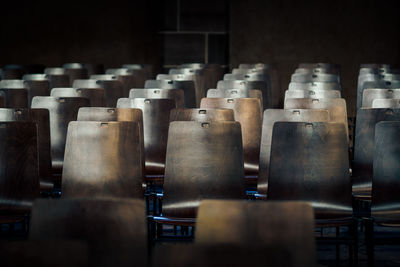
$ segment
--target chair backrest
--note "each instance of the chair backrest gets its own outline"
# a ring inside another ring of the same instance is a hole
[[[162,211],[163,215],[167,217],[175,217],[192,218],[196,217],[198,205],[202,199],[240,199],[245,197],[242,141],[240,124],[236,122],[225,121],[211,122],[175,121],[170,124],[169,130],[164,185],[164,195]]]
[[[365,108],[371,108],[372,106],[373,100],[378,99],[387,99],[400,98],[400,89],[364,89],[363,94],[362,107]]]
[[[8,108],[26,108],[29,106],[28,99],[28,91],[25,87],[21,88],[1,88],[0,86],[0,96],[3,96],[4,100],[4,106]]]
[[[340,82],[339,76],[335,74],[328,74],[324,73],[314,74],[310,74],[296,73],[291,75],[291,82],[303,83],[322,82]]]
[[[259,99],[263,110],[263,99],[261,90],[251,89],[209,89],[207,92],[207,98],[257,98]]]
[[[0,88],[25,88],[24,80],[20,79],[8,79],[4,80],[0,80]]]
[[[257,202],[237,201],[215,200],[206,200],[201,202],[199,209],[196,225],[196,232],[195,243],[201,245],[235,245],[244,249],[248,248],[255,249],[259,249],[264,248],[266,253],[280,252],[291,256],[292,266],[316,266],[316,252],[314,233],[314,218],[313,209],[309,204],[300,202]]]
[[[66,72],[69,76],[70,80],[70,85],[68,86],[72,86],[74,81],[78,79],[88,79],[89,77],[88,69],[83,66],[79,68],[78,67],[78,66],[66,64],[64,64],[63,67],[66,71]]]
[[[374,138],[375,140],[375,128],[376,124],[382,121],[400,121],[400,110],[398,109],[361,108],[357,112],[355,135],[354,157],[353,166],[354,185],[370,189],[373,172]]]
[[[37,109],[1,108],[0,111],[0,121],[4,122],[7,121],[28,121],[33,122],[37,124],[37,131],[38,153],[39,174],[41,182],[48,182],[52,180],[51,162],[50,137],[50,132],[49,111],[46,109]]]
[[[81,97],[89,99],[91,108],[92,107],[103,107],[106,105],[105,96],[105,90],[102,88],[53,88],[50,95],[54,97]]]
[[[244,163],[246,174],[258,174],[259,157],[262,121],[262,109],[260,100],[256,98],[239,98],[235,99],[229,98],[203,98],[201,102],[201,108],[224,108],[233,109],[235,120],[240,122],[242,131],[244,159]]]
[[[73,82],[73,88],[103,88],[101,80],[93,79],[78,79]]]
[[[214,109],[200,108],[198,109],[175,109],[171,110],[170,118],[170,122],[175,121],[198,121],[202,122],[213,121],[234,121],[234,113],[232,109]]]
[[[94,85],[93,81],[76,80],[79,82],[74,83],[74,88],[93,88],[92,86],[97,86],[95,88],[104,88],[105,92],[106,102],[106,107],[116,107],[117,102],[119,98],[126,97],[129,93],[129,89],[127,89],[123,82],[124,81],[119,80],[116,75],[106,74],[97,74],[90,76],[90,80],[97,80]],[[84,83],[91,86],[91,87],[82,86],[78,86]]]
[[[69,124],[66,144],[62,178],[62,194],[66,197],[119,197],[142,198],[143,194],[142,187],[143,178],[141,152],[142,146],[140,136],[140,128],[138,123],[134,122],[110,122],[74,121]]]
[[[391,108],[396,109],[400,108],[400,96],[399,98],[389,99],[374,99],[372,103],[372,108]]]
[[[315,90],[317,91],[311,90],[286,90],[285,93],[285,100],[291,98],[309,98],[313,99],[326,98],[341,98],[341,94],[340,91],[336,90]]]
[[[399,175],[400,169],[400,145],[398,141],[400,137],[400,121],[394,121],[390,122],[386,121],[377,123],[375,127],[375,131],[373,163],[372,198],[371,209],[372,215],[376,222],[399,224],[398,216],[396,216],[400,199],[398,192],[398,189],[400,185]]]
[[[119,108],[136,108],[142,110],[143,116],[144,143],[146,162],[145,160],[146,174],[159,175],[164,173],[166,148],[167,146],[170,111],[175,108],[175,101],[171,99],[156,99],[136,98],[132,99],[128,98],[119,99],[117,106]]]
[[[270,163],[271,147],[272,143],[273,127],[276,122],[327,122],[330,120],[329,111],[322,109],[268,109],[264,111],[262,128],[262,132],[260,148],[260,156],[259,171],[257,187],[258,192],[262,194],[267,194]]]
[[[76,120],[78,111],[80,107],[86,107],[90,106],[89,99],[78,97],[53,97],[35,96],[32,101],[32,108],[41,108],[49,110],[50,118],[50,131],[52,166],[54,172],[60,173],[62,169],[67,131],[68,123]]]
[[[50,95],[50,84],[48,79],[45,75],[29,74],[25,74],[23,77],[24,82],[25,86],[28,90],[28,95],[29,105],[30,107],[33,97],[38,96],[46,96]]]
[[[2,80],[7,79],[21,79],[22,77],[25,73],[25,69],[23,65],[13,64],[8,64],[10,65],[5,65],[0,71],[0,77]]]
[[[327,109],[329,112],[330,118],[332,122],[340,122],[344,124],[346,129],[347,137],[348,135],[348,123],[346,102],[345,99],[341,98],[326,99],[326,98],[317,99],[303,98],[299,98],[297,99],[286,99],[284,106],[285,109]]]
[[[132,70],[145,70],[147,75],[145,76],[147,77],[146,80],[154,77],[154,74],[155,70],[154,65],[148,64],[123,64],[122,67],[125,68]],[[143,87],[144,85],[140,86]]]
[[[0,188],[0,217],[9,215],[22,216],[30,211],[33,200],[40,196],[38,170],[37,127],[34,122],[25,122],[0,122]]]
[[[57,200],[49,199],[43,199],[35,201],[33,208],[29,234],[29,238],[33,240],[80,240],[87,241],[88,245],[90,266],[108,266],[112,265],[119,266],[146,266],[147,252],[147,231],[144,202],[141,200],[119,198],[93,199],[76,198],[72,199],[61,199]]]
[[[340,66],[339,64],[331,63],[300,63],[298,67],[301,68],[318,68],[333,69],[340,70]]]
[[[0,93],[0,108],[3,108],[5,106],[4,95],[3,97]]]
[[[162,98],[169,99],[174,99],[174,100],[176,104],[176,108],[184,108],[184,91],[180,89],[131,89],[129,93],[129,98],[137,98],[158,99],[164,99]]]
[[[313,73],[316,74],[321,74],[319,73],[326,74],[332,74],[339,75],[338,70],[334,68],[329,68],[318,67],[314,68],[297,68],[294,73],[307,74]]]
[[[288,90],[310,90],[314,91],[321,90],[336,90],[340,91],[342,90],[339,82],[314,82],[304,83],[294,82],[290,82],[289,85]]]
[[[348,218],[352,217],[352,195],[351,180],[349,174],[349,164],[347,138],[344,123],[328,122],[276,122],[273,129],[270,163],[270,168],[268,180],[268,200],[292,200],[309,202],[315,209],[315,215],[317,219],[329,219]]]
[[[137,77],[133,75],[133,71],[129,69],[125,68],[113,68],[111,69],[107,69],[106,71],[106,75],[108,74],[115,75],[117,79],[121,81],[123,84],[124,92],[124,96],[126,96],[129,94],[129,90],[132,88],[140,88],[140,82],[137,81]],[[90,77],[93,78],[93,76]]]
[[[50,89],[60,87],[69,87],[71,83],[69,75],[65,69],[61,68],[45,68],[44,73],[48,79],[50,85]]]
[[[196,103],[196,94],[194,81],[190,80],[147,80],[145,84],[145,88],[148,89],[159,89],[157,88],[166,89],[179,89],[183,90],[184,94],[184,107],[187,108],[194,108],[197,106]]]

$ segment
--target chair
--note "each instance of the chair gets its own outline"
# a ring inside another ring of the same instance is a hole
[[[44,72],[49,81],[50,87],[50,89],[60,87],[69,87],[71,83],[69,75],[65,69],[61,68],[45,68]]]
[[[344,123],[347,135],[349,137],[348,130],[348,123],[346,101],[342,98],[335,98],[331,99],[323,98],[319,99],[301,98],[296,99],[287,99],[284,104],[284,109],[327,109],[329,112],[330,118],[332,122],[339,122]]]
[[[371,107],[371,103],[364,106],[363,102],[364,100],[364,94],[365,90],[376,89],[381,89],[392,90],[400,88],[400,81],[384,81],[381,80],[377,81],[368,81],[363,83],[362,92],[360,98],[361,96],[361,102],[360,100],[361,107]],[[386,97],[381,97],[384,98]]]
[[[398,98],[394,98],[396,99],[374,99],[372,103],[372,108],[389,108],[396,109],[400,108],[400,99]]]
[[[179,89],[183,90],[184,94],[184,107],[187,108],[195,108],[196,106],[196,95],[194,82],[191,80],[147,80],[145,84],[145,88],[148,89]]]
[[[111,69],[107,69],[106,71],[106,75],[113,75],[117,77],[115,78],[121,81],[122,81],[124,89],[124,96],[126,96],[129,94],[129,90],[132,88],[141,88],[143,85],[145,80],[145,76],[140,77],[134,76],[133,71],[125,68],[113,68]],[[96,75],[91,76],[91,78],[97,77],[96,76]]]
[[[0,108],[3,108],[5,105],[4,97],[0,94]]]
[[[23,65],[13,64],[8,64],[10,65],[6,65],[1,69],[0,74],[0,76],[1,80],[10,79],[21,79],[22,77],[25,73],[25,69]]]
[[[124,86],[122,81],[116,79],[116,76],[112,75],[105,74],[101,75],[91,75],[91,79],[85,80],[75,80],[73,86],[75,88],[102,88],[105,90],[106,106],[109,107],[115,107],[117,102],[119,98],[124,97]]]
[[[211,246],[222,246],[231,245],[245,249],[263,251],[264,261],[268,257],[264,253],[268,255],[276,253],[289,257],[292,266],[316,266],[316,253],[314,231],[314,216],[312,207],[306,203],[298,202],[258,202],[238,201],[216,200],[203,200],[200,205],[196,225],[196,236],[195,241],[196,245]],[[249,259],[244,257],[241,261]],[[261,261],[259,265],[265,265]]]
[[[289,85],[288,89],[289,91],[294,90],[311,90],[315,91],[322,90],[337,90],[341,92],[342,90],[340,83],[336,82],[312,82],[306,83],[290,82]]]
[[[258,81],[236,80],[225,80],[223,81],[219,81],[217,85],[217,89],[246,89],[250,91],[248,92],[253,92],[250,90],[257,90],[261,91],[263,108],[267,108],[271,107],[270,98],[269,100],[266,94],[265,96],[262,92],[269,90],[267,87],[267,84],[263,81]]]
[[[313,99],[326,98],[341,98],[341,94],[340,91],[336,90],[315,90],[317,91],[309,90],[286,90],[285,92],[285,101],[287,100],[286,99],[295,98],[309,98]]]
[[[22,79],[24,80],[25,87],[28,89],[28,96],[29,106],[31,106],[31,104],[33,97],[38,96],[46,96],[50,95],[50,84],[48,79],[45,74],[25,74]]]
[[[377,245],[399,244],[399,238],[395,234],[393,230],[394,226],[398,229],[400,225],[399,210],[399,198],[398,189],[400,185],[398,174],[400,170],[399,166],[400,156],[400,147],[398,141],[400,137],[400,121],[383,121],[376,124],[375,129],[373,160],[372,198],[371,207],[371,218],[365,219],[366,227],[365,236],[369,267],[374,264],[374,247]],[[392,228],[390,235],[385,237],[374,232],[374,225],[378,225],[382,227],[388,227]]]
[[[73,64],[64,64],[63,67],[66,71],[66,72],[69,76],[70,80],[70,85],[68,86],[72,86],[73,82],[78,79],[87,79],[89,78],[88,73],[88,69],[83,66],[81,66]]]
[[[202,199],[244,199],[245,195],[241,128],[238,122],[223,121],[213,122],[175,121],[170,124],[169,133],[164,184],[164,195],[162,211],[162,217],[187,219],[191,221],[196,217],[199,204]]]
[[[80,107],[86,107],[90,106],[89,99],[78,97],[51,97],[37,96],[32,99],[32,108],[41,108],[49,110],[50,118],[50,127],[51,147],[52,167],[54,174],[61,174],[63,162],[68,123],[76,120],[78,111]]]
[[[11,108],[26,108],[29,106],[28,101],[28,91],[25,87],[19,88],[8,88],[0,87],[0,94],[3,98],[4,103],[4,107]]]
[[[291,75],[291,82],[302,83],[322,82],[335,82],[340,83],[340,80],[338,75],[334,74],[326,74],[322,73],[316,74],[308,74],[296,73]]]
[[[122,198],[82,198],[70,199],[66,198],[57,200],[53,199],[49,199],[37,200],[34,204],[32,214],[29,236],[30,240],[55,240],[86,241],[88,245],[88,252],[89,266],[146,266],[147,262],[147,231],[144,202],[141,200]]]
[[[335,68],[330,68],[318,67],[316,68],[297,68],[294,73],[307,74],[313,73],[316,74],[324,73],[327,74],[332,74],[339,75],[338,70]]]
[[[26,215],[30,212],[33,200],[40,196],[40,190],[38,173],[37,142],[37,127],[35,123],[26,121],[22,122],[0,122],[0,206],[0,223],[8,223],[23,220]]]
[[[317,68],[334,69],[340,71],[340,66],[339,64],[329,63],[301,63],[297,66],[300,68],[312,68],[310,69]]]
[[[209,109],[198,109],[175,109],[171,110],[170,117],[170,122],[175,121],[197,121],[201,122],[216,121],[234,121],[234,115],[233,110],[229,109]]]
[[[179,89],[131,89],[129,93],[129,98],[138,98],[159,99],[174,99],[174,100],[176,104],[176,108],[184,108],[184,94],[183,90]]]
[[[271,81],[271,87],[275,89],[273,90],[279,93],[281,89],[280,86],[280,81],[277,68],[276,66],[272,64],[257,63],[255,64],[241,64],[239,65],[239,69],[255,69],[255,73],[256,72],[260,70],[267,72],[269,74]]]
[[[371,108],[374,99],[391,99],[400,98],[400,89],[364,89],[363,94],[362,107],[365,108]]]
[[[376,124],[382,121],[400,121],[400,110],[396,109],[382,109],[362,108],[357,111],[357,116],[355,136],[354,161],[353,162],[353,192],[356,198],[369,200],[371,196],[371,184],[373,172],[373,159],[374,149],[375,127]]]
[[[331,122],[276,122],[273,128],[268,185],[267,200],[304,201],[309,203],[314,207],[315,227],[338,227],[345,226],[349,227],[349,236],[338,236],[340,229],[337,233],[336,238],[318,237],[319,242],[335,242],[337,246],[344,244],[349,245],[349,258],[350,264],[354,259],[357,263],[357,220],[353,217],[351,183],[349,169],[348,149],[346,129],[343,123]]]
[[[261,107],[263,111],[263,99],[261,90],[251,89],[209,89],[207,92],[207,98],[256,98],[260,99]]]
[[[40,183],[41,192],[50,192],[53,188],[53,182],[51,164],[50,139],[50,132],[49,111],[45,109],[38,109],[0,108],[0,121],[2,122],[19,121],[32,122],[36,123],[37,127],[37,136],[38,164],[38,168]]]
[[[140,126],[137,122],[111,122],[89,121],[74,121],[69,123],[66,143],[62,177],[62,197],[110,197],[143,198],[143,193],[142,184],[143,180],[142,159],[141,157],[142,149]]]
[[[270,160],[272,140],[273,130],[274,124],[277,122],[328,122],[330,119],[329,111],[324,109],[268,109],[264,111],[262,128],[262,132],[260,148],[260,152],[259,173],[258,178],[257,189],[258,193],[267,195],[268,184],[268,180],[270,165]]]
[[[154,77],[154,71],[155,73],[154,66],[150,64],[124,64],[123,63],[122,68],[126,68],[130,70],[142,70],[142,69],[146,70],[147,74],[147,79],[150,79]]]
[[[255,98],[239,98],[235,99],[229,98],[203,98],[200,107],[203,108],[224,108],[233,109],[235,120],[241,123],[243,142],[244,166],[246,175],[257,175],[258,171],[260,146],[262,119],[262,109],[260,100]]]
[[[187,81],[193,81],[195,90],[196,102],[196,107],[200,106],[201,97],[202,99],[205,95],[204,81],[199,75],[195,74],[167,74],[169,75],[163,74],[158,74],[156,78],[158,80],[166,80]]]
[[[142,110],[143,115],[144,133],[145,165],[145,171],[146,175],[162,176],[164,174],[165,162],[165,155],[167,146],[170,111],[175,108],[175,101],[171,99],[153,99],[137,98],[131,99],[127,98],[118,100],[117,108],[134,108]]]
[[[105,96],[105,90],[102,88],[52,88],[50,96],[57,97],[81,97],[89,99],[91,107],[103,107],[106,105]]]

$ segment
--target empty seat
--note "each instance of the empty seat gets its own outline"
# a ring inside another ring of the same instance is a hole
[[[400,121],[400,109],[382,109],[362,108],[357,111],[357,117],[355,135],[354,160],[353,163],[353,191],[356,196],[360,198],[365,198],[369,199],[371,195],[371,184],[373,172],[373,158],[374,148],[375,126],[378,122],[385,121]]]
[[[305,83],[291,82],[290,81],[288,90],[310,90],[314,91],[321,90],[337,90],[341,91],[342,90],[339,82],[313,82]]]
[[[0,73],[0,77],[2,80],[7,79],[21,79],[22,77],[25,73],[25,69],[23,65],[13,64],[8,64],[10,65],[6,65],[1,69]]]
[[[51,148],[52,165],[53,171],[58,174],[61,173],[64,156],[64,152],[67,132],[68,122],[76,120],[78,111],[80,107],[86,107],[90,106],[89,99],[78,97],[69,98],[71,97],[51,97],[35,96],[32,101],[32,108],[41,108],[49,110],[50,118],[50,126]]]
[[[147,260],[147,231],[144,202],[142,200],[109,198],[103,199],[87,199],[80,198],[76,199],[64,199],[56,200],[50,199],[42,200],[38,200],[34,203],[29,234],[30,240],[77,240],[86,241],[88,245],[89,261],[89,266],[146,266]]]
[[[184,94],[184,107],[187,108],[195,108],[196,106],[196,97],[195,86],[194,81],[190,80],[147,80],[145,84],[145,88],[148,89],[179,89],[183,90]]]
[[[106,75],[115,75],[118,80],[122,81],[124,89],[124,96],[126,96],[129,94],[129,90],[132,88],[142,88],[145,80],[145,73],[142,74],[142,77],[138,77],[133,74],[133,70],[132,70],[125,68],[113,68],[111,69],[107,69],[106,71]],[[91,76],[91,78],[97,77],[96,76],[96,75]]]
[[[75,121],[69,123],[65,152],[62,177],[62,195],[66,197],[114,197],[143,198],[143,193],[142,184],[143,180],[142,169],[143,166],[141,157],[142,149],[140,126],[137,122],[113,122]]]
[[[35,122],[0,122],[0,205],[1,214],[0,215],[0,222],[16,221],[31,211],[33,200],[38,197],[40,193],[38,171],[37,128]]]
[[[398,98],[394,98],[396,99],[374,99],[372,103],[372,108],[391,108],[396,109],[400,108],[400,99]]]
[[[75,80],[73,86],[75,88],[102,88],[105,90],[106,106],[109,107],[115,107],[118,99],[125,96],[124,93],[124,86],[121,80],[117,80],[116,75],[108,75],[105,74],[101,75],[91,75],[91,79],[83,80]]]
[[[295,98],[309,98],[313,99],[326,98],[341,98],[341,96],[340,91],[336,90],[319,90],[315,91],[311,90],[286,90],[285,92],[285,101],[287,100],[286,99]]]
[[[81,97],[89,99],[91,107],[103,107],[106,105],[105,96],[105,90],[102,88],[53,88],[50,95],[56,97]]]
[[[291,82],[303,83],[322,82],[340,82],[339,76],[334,74],[327,74],[323,73],[315,74],[308,74],[296,73],[291,75]]]
[[[328,68],[318,67],[316,68],[297,68],[294,73],[307,74],[313,73],[316,74],[323,73],[328,74],[332,74],[339,75],[338,70],[334,68]]]
[[[29,106],[28,99],[28,91],[25,87],[19,88],[10,88],[0,87],[0,96],[2,96],[4,100],[4,107],[11,108],[26,108]]]
[[[129,98],[138,98],[159,99],[174,99],[174,100],[176,104],[176,108],[184,108],[184,94],[183,90],[179,89],[131,89],[129,93]]]
[[[175,109],[171,110],[170,118],[170,122],[175,121],[199,121],[203,122],[212,121],[234,121],[234,113],[232,109],[212,109],[200,108],[198,109]]]
[[[196,244],[205,246],[216,245],[222,246],[227,245],[235,246],[245,249],[254,249],[260,251],[264,251],[268,255],[276,253],[283,255],[288,255],[291,266],[316,266],[316,253],[314,233],[314,216],[312,207],[306,203],[298,202],[253,202],[237,201],[215,200],[205,200],[200,204],[196,226],[196,236],[195,240]],[[249,257],[243,257],[243,263]],[[264,260],[269,256],[264,255]]]
[[[48,79],[45,74],[25,74],[23,77],[24,82],[25,86],[28,90],[28,97],[29,105],[30,107],[33,97],[38,96],[46,96],[50,95],[50,84]]]
[[[224,108],[233,109],[235,120],[241,123],[243,142],[244,164],[246,174],[250,175],[254,175],[258,173],[259,156],[261,135],[262,113],[261,103],[259,99],[253,98],[239,98],[235,99],[229,98],[203,98],[201,102],[201,108]]]
[[[342,98],[335,98],[331,99],[323,98],[319,99],[301,98],[296,99],[287,99],[284,104],[284,109],[327,109],[329,112],[330,118],[332,122],[340,122],[345,125],[347,136],[348,134],[348,123],[346,101]]]
[[[260,150],[260,154],[259,173],[258,180],[257,189],[260,194],[267,194],[268,184],[268,179],[270,167],[270,160],[272,140],[273,130],[274,124],[277,122],[327,122],[330,120],[329,111],[324,109],[268,109],[264,111],[263,120],[261,141]]]
[[[70,81],[70,85],[68,86],[72,86],[73,82],[78,79],[88,79],[89,76],[87,68],[83,65],[70,63],[68,65],[68,63],[61,66],[67,71],[65,72],[69,75]]]
[[[145,156],[146,158],[145,165],[146,175],[163,175],[165,166],[165,155],[167,146],[170,111],[175,108],[175,101],[171,99],[156,99],[136,98],[132,99],[126,98],[124,99],[119,99],[117,106],[119,108],[136,108],[142,110],[143,115]]]
[[[51,88],[62,87],[69,87],[71,83],[69,75],[65,69],[61,68],[45,68],[44,72],[49,81],[50,86],[50,90]]]
[[[202,199],[237,199],[244,198],[245,196],[241,128],[238,122],[221,121],[215,122],[174,121],[170,124],[168,142],[164,186],[164,195],[162,212],[163,216],[169,217],[186,218],[195,218],[197,213],[197,207]]]
[[[147,75],[147,79],[150,79],[154,77],[154,66],[150,64],[123,64],[122,67],[125,68],[132,70],[142,70],[142,69],[146,70]]]
[[[209,89],[207,92],[207,98],[257,98],[259,99],[263,110],[263,99],[261,90],[251,89]]]
[[[371,108],[374,99],[387,99],[400,98],[400,89],[364,89],[363,94],[362,107],[365,108]]]
[[[36,123],[37,127],[38,157],[38,167],[41,189],[41,191],[51,191],[53,188],[53,182],[51,164],[50,139],[50,132],[49,111],[46,109],[36,109],[2,108],[0,111],[0,121],[4,122],[9,121],[28,121]]]

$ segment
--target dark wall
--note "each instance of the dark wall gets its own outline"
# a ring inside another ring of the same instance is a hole
[[[104,63],[106,67],[119,66],[124,63],[158,63],[157,38],[159,11],[157,1],[140,1],[114,0],[112,1],[8,1],[7,6],[2,6],[0,29],[1,40],[0,45],[0,65],[15,63],[40,63],[50,66],[59,66],[64,63],[73,62]]]
[[[370,0],[358,1],[341,0],[337,1],[329,1],[253,0],[233,0],[231,16],[231,50],[230,61],[231,67],[236,67],[239,63],[254,62],[276,63],[279,69],[281,80],[281,98],[286,90],[290,79],[290,75],[300,62],[331,62],[341,64],[342,68],[341,74],[344,91],[343,96],[347,99],[349,115],[355,115],[356,82],[360,63],[398,63],[400,59],[400,22],[399,9],[396,4],[397,1],[374,1]]]

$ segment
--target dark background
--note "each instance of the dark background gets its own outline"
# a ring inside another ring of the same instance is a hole
[[[148,63],[158,65],[160,72],[162,67],[169,67],[186,62],[202,62],[228,64],[235,68],[239,63],[254,62],[275,63],[278,67],[281,79],[282,96],[289,82],[290,76],[299,62],[334,62],[342,65],[342,81],[350,115],[354,115],[355,109],[356,83],[359,64],[375,62],[398,64],[400,57],[400,10],[396,1],[377,1],[372,0],[356,1],[340,0],[336,1],[244,0],[220,1],[164,0],[131,1],[121,0],[112,1],[12,1],[2,2],[0,22],[0,66],[16,63],[40,63],[50,66],[59,66],[67,62],[81,62],[104,63],[106,68],[119,66],[124,63]]]

